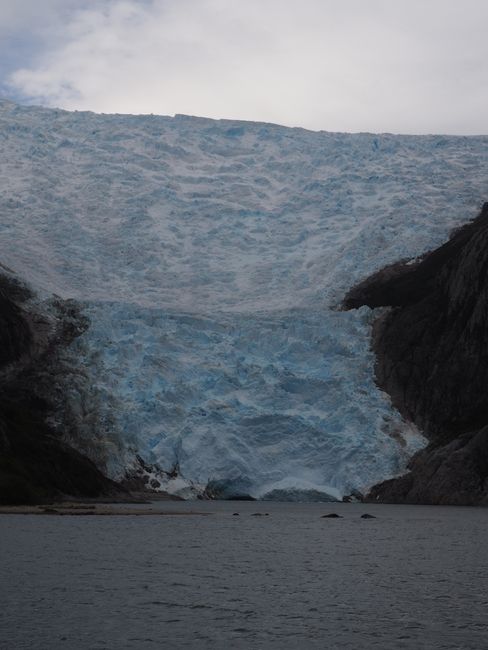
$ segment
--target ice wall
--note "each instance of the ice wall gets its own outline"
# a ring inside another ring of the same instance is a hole
[[[398,473],[424,439],[403,423],[373,381],[373,361],[369,346],[371,311],[348,313],[336,310],[346,289],[386,263],[415,256],[444,241],[453,226],[474,217],[488,190],[488,137],[408,136],[318,133],[266,124],[175,117],[100,115],[23,107],[0,101],[0,259],[42,291],[81,300],[93,325],[70,351],[86,382],[72,377],[66,389],[86,440],[97,438],[97,454],[107,459],[112,476],[120,475],[135,453],[167,470],[178,461],[183,478],[202,486],[208,481],[228,481],[229,489],[259,496],[275,488],[317,489],[340,495]]]

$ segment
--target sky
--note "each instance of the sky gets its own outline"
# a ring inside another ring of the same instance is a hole
[[[362,132],[488,134],[488,1],[480,0],[0,0],[0,96],[23,103],[108,113],[150,113],[168,115],[179,113],[209,117],[272,122],[316,130]]]

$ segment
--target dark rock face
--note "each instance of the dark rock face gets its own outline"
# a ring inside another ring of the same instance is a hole
[[[384,501],[392,503],[402,503],[448,505],[488,505],[487,479],[488,475],[488,426],[479,431],[463,435],[444,445],[432,445],[417,454],[410,462],[410,472],[404,476],[378,484],[371,491],[368,498],[373,501]]]
[[[66,495],[81,497],[96,497],[102,495],[116,495],[121,489],[101,473],[92,462],[63,442],[47,421],[52,409],[48,394],[56,389],[52,384],[50,369],[56,362],[56,349],[66,344],[82,331],[83,321],[76,313],[75,305],[60,301],[53,303],[54,316],[50,319],[38,312],[27,302],[31,295],[27,289],[10,276],[0,276],[0,503],[4,504],[37,502]]]
[[[449,241],[414,264],[397,264],[384,269],[350,291],[344,302],[345,308],[354,308],[364,304],[372,307],[389,306],[394,308],[377,320],[374,332],[374,344],[377,355],[376,373],[378,384],[391,395],[393,403],[405,417],[415,422],[431,441],[431,445],[413,458],[410,464],[411,474],[381,484],[373,489],[370,498],[386,501],[421,503],[445,503],[470,504],[488,502],[488,461],[488,440],[488,329],[488,204],[484,204],[480,216],[454,233]]]

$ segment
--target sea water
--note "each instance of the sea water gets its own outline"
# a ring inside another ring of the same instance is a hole
[[[0,649],[5,650],[151,650],[159,648],[286,648],[369,649],[479,649],[488,648],[488,547],[486,543],[488,509],[444,507],[347,504],[295,504],[255,502],[166,502],[153,506],[161,510],[200,514],[177,516],[62,516],[0,515]],[[342,518],[322,518],[333,511]],[[361,519],[363,513],[373,514],[375,519]]]

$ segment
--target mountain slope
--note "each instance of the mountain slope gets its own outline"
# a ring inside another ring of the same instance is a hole
[[[410,464],[412,472],[402,478],[376,486],[372,496],[377,499],[417,503],[488,503],[488,397],[486,387],[488,383],[488,203],[485,204],[479,216],[455,233],[449,241],[414,265],[391,268],[377,274],[351,291],[344,302],[350,307],[366,304],[371,306],[392,305],[396,306],[377,323],[375,336],[377,357],[376,370],[379,384],[390,393],[397,408],[420,427],[432,442],[430,446],[415,457]]]
[[[63,365],[60,361],[59,350],[79,334],[84,324],[73,305],[57,300],[51,306],[50,315],[38,309],[32,301],[33,295],[4,269],[0,281],[0,503],[16,503],[37,502],[67,495],[92,497],[121,494],[120,488],[102,474],[93,463],[64,442],[49,423],[49,418],[56,409],[56,394],[59,390],[59,374],[63,372]]]

